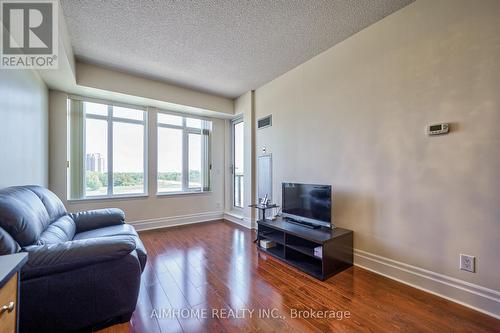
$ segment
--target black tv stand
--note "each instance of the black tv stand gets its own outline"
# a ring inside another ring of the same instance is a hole
[[[298,225],[303,226],[310,229],[319,229],[320,227],[320,226],[315,224],[303,221],[301,221],[289,218],[284,218],[286,222],[291,223]]]
[[[258,221],[257,238],[257,246],[260,251],[270,255],[287,263],[318,279],[323,280],[353,265],[353,231],[341,228],[329,229],[324,228],[318,229],[312,229],[299,225],[290,223],[283,219],[279,218],[275,221],[265,220]],[[265,239],[275,242],[275,247],[265,248],[260,246],[260,240]],[[315,254],[315,248],[321,248],[322,252],[321,258]]]

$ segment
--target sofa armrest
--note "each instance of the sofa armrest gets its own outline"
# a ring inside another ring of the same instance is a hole
[[[107,209],[101,209],[85,211],[72,214],[70,214],[71,218],[75,221],[76,229],[77,233],[89,230],[115,225],[124,224],[125,222],[125,216],[124,212],[120,209],[116,208],[109,208]]]
[[[101,262],[122,258],[135,250],[136,246],[134,238],[130,236],[109,236],[89,239],[70,241],[56,244],[44,245],[40,246],[34,245],[23,248],[29,254],[28,261],[22,268],[22,278],[26,279],[66,271]]]

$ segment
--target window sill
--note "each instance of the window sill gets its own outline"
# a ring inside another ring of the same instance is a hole
[[[179,192],[161,192],[156,194],[157,197],[163,197],[182,196],[197,195],[210,194],[213,192],[211,191],[183,191]]]
[[[138,194],[136,195],[119,195],[113,196],[91,197],[79,199],[67,199],[66,202],[70,204],[75,203],[89,202],[112,201],[121,201],[143,199],[150,197],[148,194]],[[185,191],[181,192],[165,192],[157,193],[156,197],[160,198],[165,197],[181,196],[200,195],[206,194],[207,195],[212,193],[212,191]]]
[[[150,197],[146,194],[139,194],[135,195],[123,195],[111,196],[95,197],[91,197],[79,199],[69,199],[68,198],[67,203],[69,203],[92,202],[107,201],[123,201],[127,200],[144,199]]]

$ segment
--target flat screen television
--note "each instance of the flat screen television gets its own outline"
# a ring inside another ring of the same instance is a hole
[[[331,192],[331,185],[325,185],[303,184],[297,183],[282,183],[282,213],[283,217],[292,219],[301,222],[306,222],[331,228],[332,227],[331,220],[332,205]]]

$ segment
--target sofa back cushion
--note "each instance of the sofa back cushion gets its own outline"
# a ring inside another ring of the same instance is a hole
[[[51,223],[54,222],[61,217],[67,214],[66,208],[62,202],[54,193],[47,189],[41,186],[31,185],[24,187],[35,193],[39,197],[46,209],[49,215],[50,221]]]
[[[37,242],[38,245],[52,244],[56,244],[62,242],[73,240],[75,234],[76,228],[75,222],[73,220],[69,215],[64,215],[49,225],[46,230],[42,232]]]
[[[8,233],[21,247],[29,245],[35,244],[43,231],[47,228],[50,223],[50,217],[44,205],[38,196],[32,191],[26,187],[19,186],[6,188],[0,190],[0,227]]]

